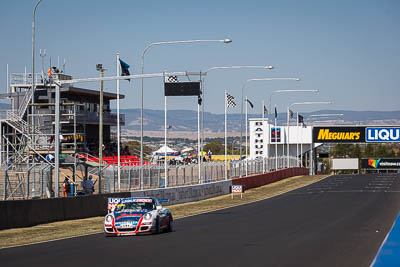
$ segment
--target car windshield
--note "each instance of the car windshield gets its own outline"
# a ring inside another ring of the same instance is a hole
[[[127,210],[153,210],[155,209],[155,205],[154,202],[124,202],[126,203],[122,203],[118,204],[114,210],[115,212],[119,212]]]

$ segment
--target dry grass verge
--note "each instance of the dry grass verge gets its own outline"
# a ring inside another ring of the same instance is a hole
[[[190,216],[210,211],[234,206],[268,198],[299,188],[320,180],[326,177],[326,175],[317,175],[315,176],[299,176],[290,178],[268,185],[246,191],[243,195],[243,199],[240,199],[240,195],[235,195],[234,199],[231,199],[231,195],[226,195],[196,202],[187,203],[168,206],[172,213],[175,219],[181,218],[186,216]],[[103,224],[104,216],[91,218],[50,223],[31,227],[4,230],[0,231],[0,248],[58,239],[90,234],[98,233],[103,231]]]

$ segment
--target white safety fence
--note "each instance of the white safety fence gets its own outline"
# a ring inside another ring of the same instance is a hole
[[[200,172],[201,176],[199,179],[199,169],[197,164],[183,165],[169,165],[167,175],[165,175],[165,170],[164,166],[147,166],[143,167],[143,180],[140,179],[140,167],[136,166],[126,167],[128,166],[121,167],[120,174],[120,191],[130,191],[144,189],[151,189],[199,184],[214,182],[239,177],[264,173],[277,169],[288,168],[287,157],[280,157],[276,159],[272,158],[267,159],[234,161],[227,163],[227,177],[225,177],[225,162],[220,162],[202,163]],[[103,172],[103,193],[119,192],[118,181],[118,167],[115,165],[107,167]],[[298,166],[298,159],[291,156],[290,161],[290,167]]]
[[[140,166],[127,167],[127,166],[121,167],[120,182],[120,191],[118,185],[118,170],[116,165],[112,165],[103,170],[102,185],[102,193],[122,192],[161,188],[203,184],[232,179],[233,178],[265,173],[277,169],[287,168],[287,157],[281,157],[276,160],[273,158],[261,160],[252,160],[232,161],[227,163],[227,179],[225,176],[225,166],[224,162],[204,162],[201,166],[201,176],[199,180],[199,170],[197,164],[183,165],[168,165],[168,176],[166,178],[164,166],[147,166],[143,167],[143,182],[140,178]],[[23,166],[8,168],[6,162],[2,167],[4,172],[0,172],[0,200],[40,198],[54,197],[54,169],[47,165]],[[75,184],[74,193],[78,193],[82,189],[80,184],[82,177],[80,177]],[[98,168],[91,167],[88,171],[88,175],[98,176]],[[297,158],[290,158],[290,167],[297,166]],[[62,196],[62,180],[57,187]]]

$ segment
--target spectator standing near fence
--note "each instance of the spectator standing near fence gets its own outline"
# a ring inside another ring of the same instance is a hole
[[[87,190],[86,189],[86,183],[87,179],[88,178],[84,177],[81,183],[82,190],[84,193],[85,195],[86,193]]]
[[[67,197],[70,192],[71,188],[70,181],[69,183],[69,178],[68,176],[64,179],[63,186],[63,193],[64,197]]]
[[[92,177],[90,174],[89,179],[90,180],[86,180],[86,184],[85,189],[86,187],[85,191],[85,194],[92,195],[94,191],[94,185],[92,181]]]

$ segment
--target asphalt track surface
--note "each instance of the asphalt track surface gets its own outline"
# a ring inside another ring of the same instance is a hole
[[[102,234],[98,234],[50,242],[0,250],[0,266],[102,266],[112,267],[121,266],[309,266],[369,266],[373,260],[396,217],[400,207],[400,176],[393,174],[368,175],[352,175],[332,176],[306,187],[269,199],[236,207],[176,220],[174,232],[154,235],[112,238],[105,238]]]

